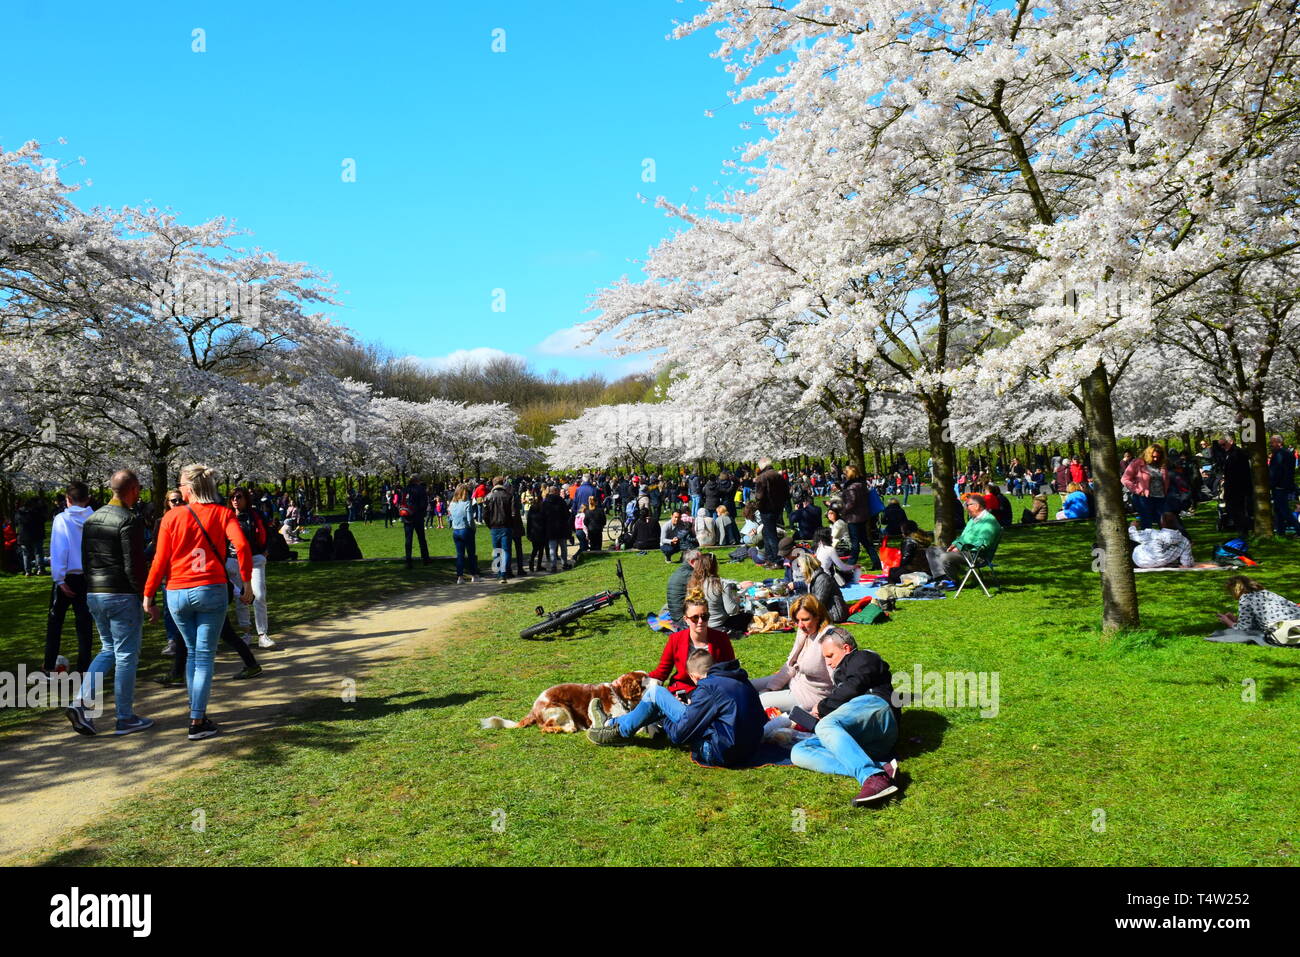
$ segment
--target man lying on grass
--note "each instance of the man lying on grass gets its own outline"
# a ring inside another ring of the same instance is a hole
[[[815,706],[810,714],[795,707],[790,717],[815,731],[815,736],[796,743],[791,754],[792,763],[805,769],[854,777],[862,787],[851,803],[862,806],[885,798],[897,791],[894,781],[898,766],[893,754],[898,735],[898,716],[891,704],[893,691],[890,667],[876,652],[857,648],[855,639],[842,629],[832,628],[821,633],[821,650],[833,682],[833,690]]]
[[[687,657],[687,671],[696,684],[687,705],[659,684],[647,688],[637,708],[625,715],[610,720],[598,698],[593,697],[589,712],[591,724],[586,736],[594,743],[604,745],[627,744],[640,729],[659,720],[672,743],[690,747],[694,758],[703,765],[741,767],[751,760],[761,743],[766,717],[758,696],[737,660],[715,662],[708,650],[696,648]]]

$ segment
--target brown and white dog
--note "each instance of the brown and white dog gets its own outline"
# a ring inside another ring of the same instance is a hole
[[[590,725],[588,713],[592,699],[598,699],[611,718],[630,712],[640,701],[649,678],[648,673],[641,671],[628,672],[613,681],[599,684],[565,683],[548,688],[537,697],[529,714],[517,722],[495,716],[481,720],[481,727],[488,729],[499,728],[523,728],[536,724],[543,733],[572,733],[586,730]]]

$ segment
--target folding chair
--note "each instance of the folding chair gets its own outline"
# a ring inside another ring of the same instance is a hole
[[[978,569],[985,568],[995,588],[998,587],[996,579],[996,570],[992,561],[982,546],[970,548],[961,548],[957,551],[967,563],[967,570],[953,597],[958,597],[969,579],[973,576],[987,597],[992,597],[981,576]]]

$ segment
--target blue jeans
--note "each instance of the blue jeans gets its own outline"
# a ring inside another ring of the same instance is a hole
[[[1150,527],[1159,528],[1161,517],[1166,508],[1166,501],[1164,497],[1157,498],[1141,495],[1134,493],[1133,499],[1138,519],[1138,528],[1143,529]]]
[[[508,576],[510,557],[511,539],[510,530],[507,526],[500,528],[491,528],[490,532],[493,551],[492,570],[500,579],[505,580]]]
[[[882,567],[878,553],[872,540],[872,534],[868,523],[863,522],[859,523],[847,523],[850,538],[851,550],[848,560],[850,564],[857,565],[861,551],[864,547],[871,561],[871,568],[879,571]]]
[[[114,690],[116,717],[119,723],[133,717],[133,700],[142,634],[142,607],[140,595],[127,594],[87,593],[87,604],[101,637],[102,649],[92,661],[84,678],[79,697],[84,701],[93,699],[95,692],[93,678],[98,674],[114,673]],[[102,701],[96,703],[102,708]]]
[[[478,577],[480,573],[477,565],[475,535],[474,528],[469,527],[460,529],[453,529],[452,536],[456,551],[456,571],[458,579],[464,575],[467,563],[471,575]]]
[[[24,574],[39,574],[46,563],[43,548],[43,542],[30,545],[19,545],[18,549]]]
[[[877,695],[867,694],[853,699],[818,721],[815,736],[797,743],[792,750],[791,759],[794,765],[810,770],[853,777],[861,784],[873,775],[883,772],[883,763],[891,758],[898,736],[897,720],[888,702]]]
[[[692,494],[690,497],[690,513],[693,519],[697,515],[701,499],[701,495],[697,494]]]
[[[611,723],[619,729],[620,737],[631,737],[640,729],[656,721],[665,719],[671,722],[681,720],[687,707],[683,702],[661,685],[653,685],[645,691],[639,704],[628,714],[611,719]]]
[[[165,591],[167,603],[187,649],[186,679],[189,696],[191,721],[205,718],[211,685],[216,647],[226,618],[228,600],[226,584],[214,584]]]

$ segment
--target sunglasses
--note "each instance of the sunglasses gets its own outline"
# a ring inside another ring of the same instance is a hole
[[[699,615],[695,616],[686,616],[686,620],[692,622],[700,623],[706,620],[707,616],[703,615]]]
[[[169,504],[175,505],[179,505],[183,504],[183,499],[179,498],[173,498],[169,500]]]

